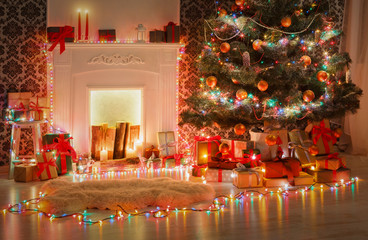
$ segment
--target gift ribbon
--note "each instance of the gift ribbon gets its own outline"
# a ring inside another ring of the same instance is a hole
[[[219,169],[218,170],[218,182],[222,182],[222,180],[223,176],[222,178],[223,172],[221,168]]]
[[[169,22],[167,26],[165,27],[165,31],[167,31],[167,27],[171,26],[172,30],[172,43],[175,43],[175,26],[178,25],[172,22]]]
[[[248,172],[249,174],[249,182],[248,186],[251,187],[252,177],[253,172],[256,175],[257,179],[257,185],[261,184],[260,183],[260,176],[258,170],[259,172],[260,168],[246,168],[245,165],[241,164],[242,163],[237,163],[237,168],[232,171],[244,172]]]
[[[159,150],[161,151],[165,150],[166,152],[166,156],[170,155],[169,154],[169,148],[172,147],[176,147],[177,142],[175,141],[168,142],[167,138],[167,134],[169,133],[165,132],[164,131],[165,137],[165,144],[163,144],[159,146]]]
[[[255,154],[253,149],[249,149],[249,155],[248,153],[244,153],[243,155],[245,160],[250,160],[247,162],[250,162],[251,166],[251,167],[255,167],[259,164],[257,164],[261,159],[261,154],[257,154],[257,155]]]
[[[294,157],[299,157],[301,156],[296,156],[296,148],[298,148],[304,150],[306,156],[309,163],[312,163],[311,156],[308,149],[306,148],[312,145],[312,141],[310,140],[303,140],[303,138],[301,136],[300,132],[298,132],[298,136],[300,143],[290,142],[289,142],[288,146],[289,144],[288,148],[291,149],[291,156]],[[308,144],[309,146],[306,145]],[[299,145],[300,144],[302,145]]]
[[[196,146],[198,141],[207,141],[207,162],[210,161],[212,156],[211,155],[212,150],[211,148],[212,142],[215,142],[218,146],[220,145],[219,142],[221,139],[221,137],[220,136],[208,137],[199,136],[195,136],[194,139],[195,140],[194,147],[194,159],[199,156],[196,156],[197,152]],[[217,152],[216,155],[219,153],[221,152]]]
[[[205,165],[193,165],[193,172],[195,176],[202,176],[201,173],[201,169],[206,169],[208,168],[208,164],[203,164]]]
[[[231,158],[236,161],[239,162],[244,162],[246,159],[244,157],[240,157],[240,158],[235,156],[235,140],[231,140],[231,152],[227,154],[231,157],[229,158]]]
[[[39,115],[43,114],[42,113],[42,109],[48,109],[48,107],[40,107],[38,101],[39,97],[37,95],[37,98],[36,103],[35,103],[31,101],[29,104],[30,109],[38,112]]]
[[[59,137],[55,137],[53,140],[53,144],[48,144],[44,147],[48,150],[52,149],[57,151],[57,158],[60,157],[61,167],[62,174],[68,173],[67,172],[66,156],[71,156],[73,162],[77,162],[76,157],[76,153],[74,149],[70,144],[69,140],[74,138],[70,137],[66,139],[65,140],[64,134],[59,134]]]
[[[55,33],[60,35],[57,37],[59,38],[55,38],[55,40],[51,47],[47,50],[49,51],[53,51],[55,47],[56,47],[59,42],[60,44],[60,54],[62,54],[65,50],[65,38],[67,38],[67,35],[72,33],[73,32],[73,28],[70,26],[65,26],[60,29],[60,33]]]
[[[325,124],[323,120],[320,123],[320,125],[313,126],[312,133],[313,136],[314,134],[313,142],[316,146],[318,140],[321,138],[325,149],[326,151],[326,153],[330,153],[330,148],[328,142],[332,140],[332,144],[335,144],[336,140],[336,139],[333,135],[331,129],[325,127]]]
[[[334,154],[329,154],[327,157],[327,159],[325,159],[325,169],[328,169],[329,160],[336,159],[339,161],[340,166],[346,168],[346,167],[343,163],[341,158],[338,157],[338,153],[332,153]]]
[[[20,102],[19,106],[15,108],[14,109],[14,110],[19,111],[23,111],[26,116],[26,112],[27,110],[22,102]]]
[[[165,168],[167,158],[168,159],[175,159],[175,166],[180,166],[181,164],[181,159],[183,158],[183,154],[175,154],[173,155],[164,157],[163,159],[162,157],[162,167]]]
[[[292,182],[294,180],[294,176],[292,170],[292,169],[288,160],[289,159],[284,159],[276,158],[272,160],[275,162],[281,162],[283,166],[282,169],[282,174],[283,176],[287,176],[289,182]],[[266,170],[267,172],[267,169]]]
[[[277,153],[281,158],[283,155],[283,151],[281,147],[282,142],[283,143],[279,135],[278,134],[276,141],[277,146],[278,144]]]
[[[43,151],[42,154],[44,162],[38,162],[39,171],[37,173],[38,178],[46,168],[46,174],[47,172],[48,179],[50,179],[52,178],[50,170],[50,167],[56,167],[58,170],[57,164],[56,166],[56,161],[53,157],[48,160],[47,159],[46,152]]]
[[[109,40],[109,38],[113,38],[117,35],[111,35],[108,30],[107,33],[104,35],[101,36],[104,38],[106,38],[106,41],[112,41],[114,40]]]

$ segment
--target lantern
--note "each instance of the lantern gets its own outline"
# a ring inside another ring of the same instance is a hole
[[[145,40],[146,28],[142,25],[144,24],[138,24],[138,27],[136,28],[137,32],[137,43],[143,43],[147,42]]]

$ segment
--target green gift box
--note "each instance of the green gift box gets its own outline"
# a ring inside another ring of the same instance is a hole
[[[58,167],[57,171],[59,175],[65,174],[70,171],[73,171],[72,163],[74,158],[76,158],[76,154],[74,150],[71,145],[71,135],[67,133],[65,134],[47,134],[42,137],[42,142],[47,151],[56,150],[56,157],[57,155],[56,163]],[[61,143],[64,142],[63,144]]]

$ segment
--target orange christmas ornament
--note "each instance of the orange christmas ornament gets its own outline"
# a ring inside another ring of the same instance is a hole
[[[254,50],[257,51],[260,49],[261,49],[263,43],[262,40],[258,39],[252,42],[254,43],[252,45]]]
[[[308,148],[309,153],[313,156],[317,155],[319,153],[319,149],[318,148],[316,145],[313,145]]]
[[[243,124],[239,123],[238,125],[237,123],[234,127],[234,131],[236,135],[242,135],[246,132],[246,128]]]
[[[301,60],[304,64],[304,66],[307,66],[311,64],[311,58],[309,56],[305,55],[301,57],[300,62]]]
[[[323,72],[322,70],[318,72],[317,75],[317,79],[321,82],[325,82],[328,78],[328,73],[324,71]]]
[[[219,147],[219,151],[223,154],[228,154],[230,151],[230,146],[226,143],[221,143]]]
[[[232,77],[232,82],[235,84],[239,84],[239,81],[237,79],[233,78]]]
[[[271,134],[271,135],[266,136],[265,141],[265,142],[268,146],[272,146],[276,145],[277,139],[277,137],[276,136]]]
[[[247,94],[246,90],[242,89],[240,89],[236,92],[236,95],[237,99],[242,100],[244,100],[246,97],[247,99],[248,94]]]
[[[262,80],[260,81],[259,81],[257,86],[260,91],[266,91],[268,88],[268,83],[266,81]]]
[[[340,138],[343,132],[341,128],[337,128],[338,129],[335,129],[334,133],[333,131],[335,138]]]
[[[219,12],[219,17],[225,17],[227,15],[227,11],[225,9],[221,9]]]
[[[234,3],[231,7],[231,9],[234,13],[238,8],[239,7],[235,4]]]
[[[220,47],[220,51],[223,53],[227,53],[230,49],[230,44],[226,42],[225,42],[221,44]]]
[[[307,102],[311,102],[315,97],[315,96],[314,92],[310,90],[306,90],[303,94],[303,100]]]
[[[284,17],[281,21],[281,24],[282,26],[287,28],[288,27],[291,25],[291,18],[287,16],[288,17]]]
[[[213,76],[211,76],[206,79],[206,83],[209,87],[214,88],[216,86],[217,82],[217,78]]]
[[[245,1],[246,0],[235,0],[235,4],[239,6],[244,5]]]

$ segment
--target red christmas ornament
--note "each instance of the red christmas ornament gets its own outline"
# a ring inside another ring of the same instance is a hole
[[[235,0],[235,4],[239,6],[244,5],[245,1],[246,0]]]
[[[291,25],[291,18],[287,16],[288,17],[284,17],[281,21],[281,24],[282,26],[287,28],[288,27]]]
[[[221,9],[219,12],[219,17],[225,17],[227,15],[227,11],[225,9]]]
[[[313,145],[308,148],[309,153],[313,156],[317,155],[319,153],[319,149],[318,148],[316,145]]]
[[[206,79],[206,83],[209,87],[214,88],[217,84],[217,78],[213,76],[211,76]]]
[[[261,49],[263,43],[262,40],[258,39],[252,42],[254,43],[252,45],[254,50],[257,51],[260,49]]]
[[[239,84],[239,81],[237,79],[233,78],[232,77],[232,82],[235,84]]]
[[[307,66],[311,64],[311,58],[309,56],[305,55],[301,57],[300,62],[301,60],[304,64],[304,66]]]
[[[266,136],[265,141],[265,142],[268,146],[272,146],[276,145],[277,141],[277,137],[276,136],[271,134],[271,135]]]
[[[314,92],[310,90],[306,90],[303,94],[303,100],[307,102],[311,102],[315,97],[315,96]]]
[[[325,82],[328,78],[328,73],[324,71],[323,72],[322,70],[318,72],[317,75],[317,79],[321,82]]]
[[[234,131],[236,135],[242,135],[246,132],[246,128],[243,124],[239,123],[238,125],[237,123],[234,127]]]
[[[236,93],[236,95],[237,99],[242,100],[246,99],[248,95],[246,91],[247,90],[241,89],[239,89]]]
[[[257,86],[260,91],[266,91],[268,88],[268,83],[266,81],[262,80],[260,82],[259,81]]]
[[[223,154],[228,154],[230,151],[230,146],[226,143],[221,143],[219,147],[219,151]]]
[[[230,44],[226,42],[225,42],[221,44],[220,47],[220,51],[223,53],[227,53],[230,49]]]

